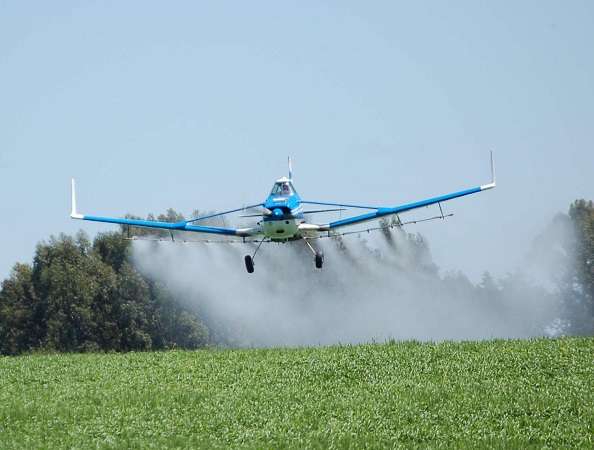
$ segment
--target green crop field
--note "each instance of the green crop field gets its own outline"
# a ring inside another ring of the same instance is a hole
[[[176,351],[147,353],[44,355],[0,358],[0,448],[218,448],[222,447],[285,448],[486,447],[506,448],[545,447],[594,447],[594,338],[568,338],[555,340],[503,341],[428,344],[412,342],[296,349]]]

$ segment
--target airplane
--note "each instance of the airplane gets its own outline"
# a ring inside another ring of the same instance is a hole
[[[74,219],[139,227],[152,228],[174,231],[183,231],[236,237],[240,238],[257,237],[259,243],[254,253],[244,257],[245,266],[248,273],[253,273],[255,256],[263,242],[283,242],[303,240],[314,256],[315,268],[322,269],[324,258],[323,253],[312,246],[310,242],[325,233],[329,236],[337,230],[345,227],[391,216],[397,216],[401,213],[437,204],[442,212],[440,218],[444,218],[441,203],[457,198],[496,188],[493,155],[491,151],[491,182],[486,184],[418,201],[395,206],[374,206],[306,200],[301,199],[293,184],[291,158],[288,159],[288,176],[276,180],[270,193],[264,202],[254,204],[235,209],[193,218],[175,223],[158,221],[94,216],[80,214],[77,209],[75,185],[75,179],[71,183],[71,199],[72,207],[70,217]],[[261,208],[257,214],[249,214],[241,217],[258,217],[262,219],[254,226],[246,228],[232,228],[200,225],[199,222],[216,217],[253,209]],[[369,212],[320,224],[312,223],[307,219],[312,214],[346,210],[344,208],[369,210]],[[333,207],[333,209],[304,210],[304,205]]]

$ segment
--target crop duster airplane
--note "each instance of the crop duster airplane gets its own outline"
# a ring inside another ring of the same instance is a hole
[[[397,206],[371,206],[306,200],[302,200],[293,186],[291,163],[290,157],[288,177],[283,177],[275,181],[271,192],[264,202],[214,214],[207,215],[173,223],[159,221],[104,217],[79,214],[76,204],[75,182],[73,178],[71,195],[72,203],[71,218],[90,221],[168,230],[172,233],[176,231],[182,231],[239,237],[244,239],[248,237],[259,237],[259,243],[253,255],[245,255],[245,267],[250,274],[254,271],[254,259],[258,250],[263,242],[284,242],[302,239],[313,253],[316,268],[322,269],[324,257],[322,252],[316,251],[309,241],[321,237],[325,232],[330,236],[337,229],[390,216],[437,204],[442,212],[440,218],[444,218],[440,203],[494,188],[496,185],[492,151],[491,154],[491,183],[447,194]],[[241,217],[257,217],[261,219],[256,226],[245,228],[230,228],[200,225],[201,221],[228,214],[254,209],[260,208],[257,214],[252,214]],[[307,219],[313,214],[344,210],[344,208],[369,210],[366,213],[321,224],[312,223]],[[304,205],[329,206],[337,209],[304,210]]]

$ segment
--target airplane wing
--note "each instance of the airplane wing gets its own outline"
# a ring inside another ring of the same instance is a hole
[[[496,183],[494,169],[493,156],[491,151],[491,174],[492,178],[490,183],[483,185],[443,195],[392,207],[377,207],[316,202],[301,202],[306,203],[324,205],[341,206],[366,209],[373,209],[374,211],[356,216],[335,221],[319,227],[320,230],[330,230],[345,226],[356,224],[380,218],[386,216],[397,214],[416,209],[448,201],[457,198],[491,189],[496,187]]]
[[[233,236],[244,237],[252,236],[260,233],[260,228],[241,228],[243,229],[206,226],[192,225],[193,222],[234,212],[261,206],[263,204],[252,205],[237,209],[224,212],[173,223],[167,222],[133,219],[104,217],[80,214],[77,210],[75,186],[75,180],[72,178],[71,192],[72,208],[70,217],[74,219],[125,225],[149,228],[163,229],[173,231],[185,231]]]

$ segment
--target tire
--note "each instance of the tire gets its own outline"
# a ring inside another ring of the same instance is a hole
[[[246,255],[244,259],[247,272],[249,273],[253,273],[254,271],[254,266],[252,257],[250,255]]]
[[[321,269],[323,265],[323,260],[324,258],[322,253],[321,252],[317,252],[315,256],[315,267],[319,269]]]

